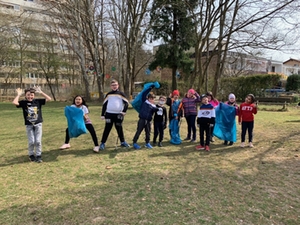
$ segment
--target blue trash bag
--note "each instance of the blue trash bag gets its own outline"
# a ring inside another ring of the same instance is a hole
[[[216,114],[216,120],[213,135],[222,140],[230,141],[235,142],[237,141],[237,137],[236,135],[237,131],[236,124],[236,108],[223,103],[220,103],[216,108],[215,110]]]
[[[179,123],[177,119],[172,119],[170,122],[169,126],[171,137],[170,143],[173,144],[178,145],[182,143],[182,141],[180,137],[180,128]]]
[[[158,89],[159,87],[160,89],[160,84],[156,81],[157,82],[153,82],[144,84],[143,90],[139,93],[131,103],[132,106],[139,114],[141,106],[143,102],[145,102],[147,96],[150,92],[153,87],[153,86]]]
[[[68,127],[69,134],[70,138],[75,138],[83,134],[87,133],[87,130],[85,125],[83,112],[82,109],[76,108],[77,107],[66,106],[65,109],[65,115],[67,119]]]

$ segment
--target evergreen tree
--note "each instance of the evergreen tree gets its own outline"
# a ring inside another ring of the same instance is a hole
[[[190,14],[195,6],[196,0],[190,0],[185,1],[179,0],[155,0],[153,4],[153,8],[151,12],[151,24],[152,28],[151,30],[152,40],[162,40],[163,44],[159,48],[155,55],[155,60],[150,64],[150,69],[154,69],[158,66],[165,67],[170,67],[172,70],[172,90],[177,89],[176,70],[187,68],[187,63],[189,66],[192,62],[187,60],[187,54],[185,51],[194,46],[195,42],[194,22]]]

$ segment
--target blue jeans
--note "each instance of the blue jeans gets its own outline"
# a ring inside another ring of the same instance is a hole
[[[28,141],[28,154],[30,155],[34,155],[34,146],[35,148],[35,155],[37,156],[41,156],[42,152],[42,142],[41,144],[42,138],[42,123],[37,123],[39,124],[31,125],[26,125],[26,130]]]

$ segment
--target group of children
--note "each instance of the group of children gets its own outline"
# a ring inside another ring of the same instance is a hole
[[[174,90],[168,97],[160,96],[157,104],[155,104],[155,95],[149,91],[155,86],[151,85],[147,90],[142,93],[142,103],[140,107],[136,133],[133,138],[133,149],[140,149],[141,147],[137,142],[142,131],[145,130],[145,148],[151,148],[156,146],[163,147],[162,142],[164,138],[164,131],[167,127],[167,120],[169,117],[169,133],[171,138],[170,143],[175,144],[180,144],[181,142],[179,127],[181,118],[184,116],[187,122],[187,137],[183,140],[188,140],[191,142],[196,142],[196,123],[199,128],[200,136],[200,145],[195,146],[197,150],[205,149],[206,151],[210,151],[210,142],[213,141],[213,131],[215,124],[215,119],[216,115],[215,110],[219,103],[213,96],[211,91],[201,96],[193,89],[189,90],[181,101],[179,98],[180,94],[178,90]],[[101,119],[105,120],[105,126],[100,145],[99,145],[96,133],[91,121],[88,115],[89,113],[88,107],[83,97],[79,95],[75,96],[71,106],[81,109],[83,113],[83,117],[86,129],[90,132],[94,143],[93,151],[98,152],[105,149],[105,143],[114,124],[117,131],[122,147],[131,147],[125,140],[122,123],[127,111],[129,103],[124,93],[119,90],[119,83],[115,80],[111,80],[111,91],[106,94],[103,104],[101,115]],[[38,163],[42,162],[41,153],[42,123],[43,121],[41,109],[45,102],[51,100],[51,97],[41,91],[40,87],[36,86],[25,90],[25,100],[19,100],[23,90],[19,88],[17,90],[17,95],[13,101],[16,106],[23,109],[23,113],[28,141],[28,149],[29,159]],[[245,102],[238,107],[236,103],[234,94],[230,94],[228,100],[225,104],[235,107],[239,122],[242,126],[241,141],[241,147],[245,147],[245,139],[246,133],[248,130],[249,142],[249,146],[253,147],[252,141],[253,137],[254,117],[253,115],[257,113],[257,107],[254,96],[251,94],[247,95]],[[67,149],[71,147],[70,143],[69,128],[66,128],[65,142],[59,149]],[[151,122],[153,118],[154,122],[154,133],[152,145],[150,144]],[[35,99],[35,93],[39,93],[44,96],[44,99]],[[169,106],[169,111],[167,117],[167,110],[165,104]],[[197,103],[201,103],[199,110],[197,108]],[[224,144],[228,145],[228,140],[224,140]],[[234,144],[230,140],[229,145]]]

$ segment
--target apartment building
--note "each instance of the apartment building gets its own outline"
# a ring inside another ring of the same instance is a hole
[[[57,90],[71,82],[76,83],[79,78],[78,73],[78,65],[74,53],[69,49],[64,36],[59,28],[59,22],[54,20],[50,16],[48,11],[43,9],[42,0],[0,0],[0,49],[1,53],[0,58],[0,95],[8,95],[13,92],[18,87],[26,88],[35,85],[39,85],[45,87],[54,87],[50,92]]]

